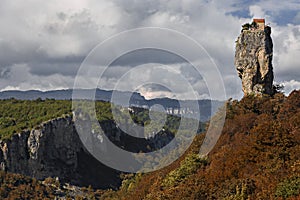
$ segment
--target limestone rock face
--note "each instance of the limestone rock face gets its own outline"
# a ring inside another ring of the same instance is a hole
[[[89,120],[77,119],[78,126],[83,129],[86,133],[85,137],[79,135],[75,127],[74,119],[69,116],[46,121],[37,128],[21,132],[12,136],[10,140],[0,140],[0,170],[23,174],[29,176],[39,179],[44,179],[48,177],[58,177],[61,182],[66,182],[80,186],[91,186],[104,189],[109,188],[117,188],[121,185],[120,172],[105,165],[100,162],[89,153],[92,150],[110,151],[103,142],[103,137],[95,132],[91,127]],[[148,139],[141,139],[132,137],[121,130],[113,121],[108,120],[100,123],[105,135],[117,146],[131,152],[149,151],[148,146],[152,149],[159,149],[170,142],[173,138],[173,134],[164,131],[160,136],[156,135]],[[82,139],[87,145],[83,145]]]
[[[264,30],[243,30],[239,36],[236,42],[235,62],[235,66],[237,70],[239,76],[242,80],[242,88],[245,96],[250,94],[259,95],[265,94],[272,95],[274,91],[273,88],[273,69],[272,65],[273,45],[271,37],[271,28],[266,26]]]
[[[119,176],[119,172],[107,167],[101,163],[98,162],[84,147],[75,128],[74,122],[71,117],[64,117],[55,119],[42,123],[38,128],[26,131],[13,135],[10,140],[2,141],[0,139],[0,170],[5,170],[10,172],[22,174],[40,179],[44,179],[48,177],[57,177],[63,182],[67,182],[81,186],[88,186],[90,185],[96,188],[118,187],[120,183]]]

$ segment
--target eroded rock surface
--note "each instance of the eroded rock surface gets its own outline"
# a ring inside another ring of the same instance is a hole
[[[97,161],[86,149],[82,143],[76,131],[72,117],[63,117],[45,122],[37,128],[19,133],[12,136],[11,140],[0,141],[0,166],[2,170],[6,170],[15,173],[19,173],[40,179],[44,179],[48,177],[57,177],[63,182],[67,182],[81,186],[88,186],[90,185],[96,188],[117,188],[120,183],[119,172],[108,167]]]
[[[93,150],[109,151],[103,142],[103,138],[92,130],[88,120],[78,120],[79,128],[83,129],[86,133],[85,137],[80,138],[75,126],[74,120],[69,116],[55,119],[42,123],[39,127],[16,134],[14,134],[10,140],[0,140],[0,170],[5,170],[10,172],[23,174],[40,179],[44,179],[48,177],[58,177],[61,182],[66,182],[80,186],[91,186],[95,188],[117,188],[121,185],[120,172],[103,164],[91,155],[89,151]],[[99,122],[106,136],[117,146],[131,152],[146,152],[152,149],[159,149],[173,139],[173,134],[166,132],[161,133],[161,136],[157,136],[147,139],[141,139],[131,136],[120,130],[112,120]],[[128,161],[120,158],[119,162],[130,162]],[[82,140],[86,142],[84,146]],[[87,150],[87,147],[92,148]]]
[[[252,94],[256,95],[260,95],[265,94],[272,95],[274,91],[273,90],[273,70],[272,63],[273,49],[273,45],[271,37],[271,28],[266,26],[264,30],[243,30],[239,36],[236,42],[235,62],[235,66],[237,70],[239,76],[242,80],[242,88],[245,96]]]

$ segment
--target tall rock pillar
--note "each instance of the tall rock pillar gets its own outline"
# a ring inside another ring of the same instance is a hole
[[[236,42],[235,62],[235,66],[237,70],[238,74],[242,81],[242,88],[245,96],[252,94],[258,96],[264,94],[272,95],[274,93],[273,84],[273,78],[274,78],[272,65],[273,45],[271,37],[271,27],[264,25],[264,19],[254,19],[253,24],[247,24],[243,25],[243,29]]]

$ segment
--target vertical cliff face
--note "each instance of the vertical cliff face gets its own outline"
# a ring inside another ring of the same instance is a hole
[[[110,168],[100,162],[91,155],[83,144],[76,130],[72,117],[64,117],[51,120],[43,123],[37,128],[19,133],[12,136],[10,140],[0,141],[0,170],[5,170],[10,172],[23,174],[40,179],[44,179],[48,177],[58,177],[62,182],[66,182],[80,186],[91,186],[95,188],[117,188],[121,185],[120,172]],[[159,149],[173,139],[173,134],[164,131],[161,136],[157,136],[147,139],[142,139],[133,137],[120,130],[112,120],[102,121],[100,124],[107,137],[118,147],[132,152],[149,151],[148,146],[152,149]],[[86,133],[87,138],[92,142],[99,145],[97,148],[105,148],[104,150],[109,151],[102,142],[101,137],[93,132],[90,125],[87,121],[82,120],[78,122],[80,126]]]
[[[242,88],[245,96],[251,94],[258,95],[264,94],[273,95],[273,69],[272,64],[273,46],[271,36],[271,28],[267,26],[263,30],[255,29],[247,30],[243,30],[239,36],[236,42],[235,62],[235,66],[237,70],[239,76],[242,80]]]
[[[118,187],[120,183],[119,172],[108,167],[107,167],[96,160],[84,147],[75,129],[74,123],[71,117],[65,117],[51,120],[40,125],[39,129],[34,129],[30,131],[24,131],[18,134],[13,135],[12,139],[5,141],[0,141],[0,166],[2,170],[6,170],[14,173],[18,173],[41,179],[48,177],[59,177],[61,181],[70,183],[81,186],[87,186],[91,185],[96,188]]]

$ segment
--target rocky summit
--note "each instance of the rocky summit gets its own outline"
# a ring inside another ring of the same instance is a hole
[[[273,77],[274,79],[272,63],[273,49],[273,45],[271,37],[271,27],[264,25],[264,19],[254,19],[253,24],[244,24],[241,33],[238,38],[236,42],[235,62],[235,66],[237,70],[238,74],[242,81],[242,89],[245,96],[250,95],[261,96],[259,95],[266,94],[271,95],[274,93],[273,84]]]

